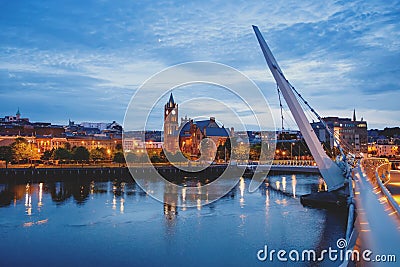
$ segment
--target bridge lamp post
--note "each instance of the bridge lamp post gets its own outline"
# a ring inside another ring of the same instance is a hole
[[[299,153],[298,154],[298,159],[301,160],[300,148],[300,144],[299,143],[298,149]]]
[[[293,157],[293,153],[292,155],[293,147],[295,144],[296,143],[291,143],[291,150],[290,157],[292,161]]]

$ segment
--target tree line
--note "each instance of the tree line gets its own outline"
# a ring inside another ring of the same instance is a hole
[[[9,163],[28,163],[39,159],[44,161],[55,160],[66,162],[73,160],[79,162],[95,161],[108,160],[112,160],[117,163],[124,163],[125,159],[123,154],[121,145],[117,144],[115,148],[115,152],[111,154],[111,152],[104,148],[100,147],[89,150],[85,146],[71,147],[70,143],[66,143],[61,147],[46,151],[40,154],[34,144],[24,138],[17,138],[14,143],[8,146],[0,146],[0,160],[5,161],[7,169]]]

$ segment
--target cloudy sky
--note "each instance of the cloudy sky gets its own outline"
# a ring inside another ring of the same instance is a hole
[[[279,121],[276,89],[251,27],[252,23],[258,25],[286,76],[310,103],[324,116],[351,116],[354,107],[357,111],[358,118],[362,117],[369,122],[369,128],[400,125],[400,1],[372,1],[365,0],[353,1],[165,1],[0,1],[0,116],[14,114],[19,106],[22,115],[32,120],[66,124],[69,119],[77,121],[123,121],[126,108],[132,96],[142,83],[152,75],[172,65],[189,61],[213,61],[232,66],[250,77],[261,89],[271,106],[275,119]],[[287,118],[288,127],[294,127],[293,123]],[[179,93],[175,98],[179,102]]]

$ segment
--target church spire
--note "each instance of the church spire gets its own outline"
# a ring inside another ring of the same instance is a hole
[[[356,121],[356,112],[354,108],[353,113],[353,121]]]
[[[171,91],[170,97],[168,103],[168,107],[172,108],[176,105],[175,104],[172,92]]]

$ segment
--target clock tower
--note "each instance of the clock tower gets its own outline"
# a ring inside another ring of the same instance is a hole
[[[164,110],[164,146],[165,150],[172,153],[176,153],[177,150],[179,146],[178,143],[178,126],[179,128],[178,121],[178,104],[174,102],[174,99],[172,93],[171,93],[168,101],[165,105]]]

